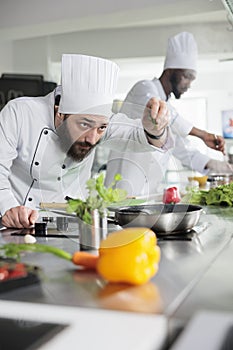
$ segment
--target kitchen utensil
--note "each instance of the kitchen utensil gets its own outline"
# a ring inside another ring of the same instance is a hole
[[[40,209],[46,210],[47,209],[60,209],[65,210],[67,208],[68,204],[66,203],[49,202],[48,202],[41,202],[40,205]]]
[[[212,173],[208,175],[208,180],[206,180],[210,183],[210,187],[216,187],[220,185],[227,184],[233,182],[233,174],[227,173]]]
[[[205,186],[208,178],[207,174],[206,176],[198,176],[188,177],[189,182],[190,181],[194,181],[193,180],[198,182],[199,186],[201,187]]]
[[[115,222],[121,226],[126,227],[147,227],[152,229],[155,233],[164,234],[169,234],[179,232],[189,232],[198,222],[201,214],[203,210],[201,206],[185,204],[153,204],[149,205],[143,205],[127,207],[122,207],[115,211]]]

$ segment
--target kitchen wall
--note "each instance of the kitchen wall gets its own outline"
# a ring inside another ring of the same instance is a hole
[[[197,41],[200,56],[215,55],[220,59],[233,54],[233,32],[228,29],[227,21],[218,23],[192,24],[187,23],[178,25],[154,26],[111,29],[107,30],[102,29],[96,30],[88,30],[84,31],[31,38],[12,41],[12,45],[13,53],[11,70],[21,72],[40,69],[47,79],[49,78],[48,61],[56,62],[60,61],[62,53],[78,53],[95,55],[113,59],[133,57],[156,57],[163,56],[165,53],[167,38],[181,31],[189,31],[193,33]]]

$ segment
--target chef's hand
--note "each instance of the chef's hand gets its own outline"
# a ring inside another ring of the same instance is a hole
[[[219,135],[214,134],[206,132],[204,134],[203,140],[207,146],[211,148],[221,152],[225,155],[225,141],[223,137]]]
[[[166,102],[153,97],[148,102],[144,111],[142,122],[147,137],[150,143],[154,144],[159,141],[161,145],[162,142],[163,143],[167,136],[167,134],[166,130],[169,122],[168,109]]]
[[[207,132],[207,131],[194,127],[190,130],[189,135],[195,136],[199,138],[209,147],[213,149],[222,152],[225,156],[225,141],[223,137],[222,136]]]
[[[8,228],[28,228],[34,225],[36,221],[39,216],[38,211],[24,206],[17,206],[6,211],[4,215],[2,217],[2,225]]]
[[[227,173],[232,174],[233,172],[233,165],[225,161],[221,161],[212,159],[208,161],[205,168],[210,170],[208,171],[220,174],[221,173]]]

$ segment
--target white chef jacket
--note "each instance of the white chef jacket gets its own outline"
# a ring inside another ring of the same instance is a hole
[[[91,175],[91,171],[94,155],[94,150],[82,162],[74,162],[64,153],[60,147],[59,137],[56,132],[54,124],[54,91],[46,96],[42,97],[23,97],[12,100],[3,108],[0,114],[0,212],[2,216],[6,210],[19,205],[24,205],[28,207],[38,209],[41,202],[64,202],[66,196],[77,198],[85,198],[86,194],[86,181]],[[172,147],[173,141],[169,134],[164,150],[155,147],[149,144],[143,130],[141,120],[131,121],[125,115],[120,114],[113,115],[102,141],[108,145],[112,139],[113,147],[117,147],[123,151],[126,143],[131,150],[144,151],[146,150],[164,152],[165,148]]]
[[[115,174],[120,173],[123,179],[118,186],[127,190],[130,195],[145,195],[160,192],[163,186],[161,184],[165,182],[165,175],[169,160],[172,155],[180,160],[183,165],[202,173],[206,173],[205,166],[210,158],[191,147],[191,143],[186,138],[191,130],[193,125],[181,116],[178,113],[168,100],[167,102],[170,113],[171,120],[170,124],[172,132],[175,136],[175,147],[167,152],[158,154],[158,152],[154,153],[149,152],[145,153],[136,153],[128,152],[120,153],[117,151],[111,151],[108,159],[105,183],[107,186],[111,183]],[[163,100],[166,100],[166,95],[161,83],[158,79],[154,78],[153,80],[144,80],[137,82],[129,92],[122,106],[121,111],[129,116],[141,115],[144,108],[148,101],[152,97],[158,97]],[[176,164],[172,165],[175,169]],[[175,163],[175,158],[172,159]]]

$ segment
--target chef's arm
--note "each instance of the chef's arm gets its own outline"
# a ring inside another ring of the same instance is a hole
[[[182,164],[182,165],[191,169],[199,172],[205,175],[209,173],[233,173],[233,165],[225,161],[215,160],[217,159],[212,159],[208,156],[198,151],[197,149],[193,148],[191,142],[186,138],[181,138],[177,137],[176,140],[175,146],[172,152],[173,156],[178,159]]]
[[[132,152],[152,152],[157,151],[164,152],[174,147],[174,141],[173,134],[168,126],[168,111],[166,102],[153,98],[149,100],[147,108],[145,108],[143,115],[141,113],[140,118],[133,119],[124,114],[120,113],[112,115],[106,131],[101,141],[102,143],[105,142],[105,147],[108,147],[119,152],[125,152],[126,150]]]
[[[166,142],[168,135],[168,123],[169,121],[167,103],[156,98],[151,98],[148,102],[144,111],[142,122],[144,129],[144,131],[149,143],[156,147],[161,148]]]
[[[233,164],[231,164],[226,161],[222,161],[214,159],[210,159],[206,164],[205,168],[207,171],[207,173],[219,173],[217,174],[225,173],[232,174],[233,172]]]
[[[195,136],[203,140],[204,143],[209,147],[216,150],[222,152],[224,155],[225,153],[225,141],[223,137],[222,136],[207,132],[207,131],[199,129],[195,127],[193,127],[190,132],[189,135]]]
[[[21,206],[14,195],[12,190],[12,186],[9,180],[11,169],[14,159],[16,159],[18,155],[18,149],[17,145],[18,135],[21,130],[21,126],[18,122],[16,116],[16,111],[10,102],[1,112],[0,125],[0,212],[2,225],[6,227],[15,227],[19,228],[28,227],[34,222],[36,213],[34,213],[31,209]]]

